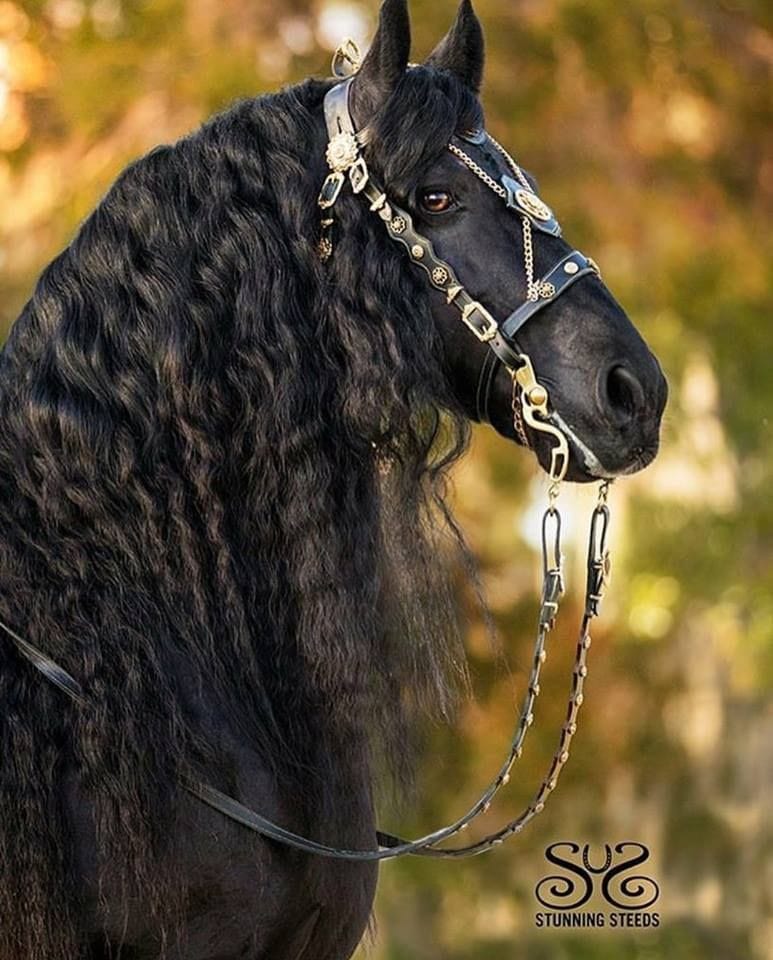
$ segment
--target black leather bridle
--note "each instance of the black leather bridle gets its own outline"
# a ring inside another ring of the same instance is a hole
[[[573,250],[557,262],[534,286],[534,295],[524,300],[504,320],[497,320],[481,302],[470,295],[450,264],[437,255],[430,240],[416,230],[410,213],[391,200],[371,174],[359,148],[369,140],[369,131],[356,131],[349,104],[352,76],[330,88],[325,98],[324,109],[329,140],[327,158],[331,171],[324,183],[318,201],[323,214],[321,252],[324,260],[333,254],[332,210],[347,179],[354,194],[362,195],[369,204],[369,210],[381,219],[391,240],[403,247],[414,264],[423,270],[431,286],[445,295],[448,304],[457,309],[463,322],[481,343],[485,343],[489,349],[480,369],[476,394],[476,406],[479,419],[489,419],[489,400],[498,365],[503,364],[521,391],[522,415],[534,429],[552,434],[559,444],[564,440],[560,461],[550,473],[553,480],[562,479],[568,465],[567,435],[575,442],[586,462],[601,476],[598,461],[556,412],[549,409],[546,388],[537,382],[529,358],[518,344],[517,335],[527,322],[565,293],[576,281],[588,275],[599,276],[596,264],[578,250]],[[530,228],[554,236],[561,236],[560,225],[550,209],[523,183],[519,185],[507,171],[501,172],[498,186],[480,170],[480,174],[503,196],[508,207],[528,222]],[[453,138],[451,149],[458,155],[467,156],[458,144],[486,144],[490,138],[484,130],[476,130]],[[513,160],[505,153],[510,163],[520,173]]]
[[[359,149],[364,137],[355,131],[348,103],[350,78],[332,87],[324,100],[329,139],[327,155],[331,171],[320,192],[319,205],[323,215],[322,258],[332,254],[331,212],[347,178],[354,193],[363,195],[370,208],[384,223],[390,238],[406,249],[412,262],[424,270],[433,288],[442,291],[474,335],[489,347],[478,379],[478,410],[485,416],[492,383],[499,363],[504,365],[520,389],[523,417],[533,428],[550,434],[558,441],[549,473],[556,486],[568,468],[567,434],[587,456],[593,457],[556,413],[549,411],[547,391],[536,379],[529,357],[520,349],[516,336],[526,322],[564,293],[579,278],[598,271],[594,263],[575,249],[563,258],[534,286],[540,294],[521,303],[501,323],[463,287],[450,264],[437,256],[430,241],[416,230],[409,212],[390,201],[371,176]],[[608,481],[604,481],[591,521],[588,551],[585,608],[577,644],[567,714],[550,767],[531,803],[520,815],[478,841],[451,849],[437,849],[437,844],[456,835],[487,809],[498,790],[508,782],[513,764],[520,758],[524,737],[534,718],[533,707],[539,692],[540,671],[546,655],[546,636],[553,627],[563,589],[560,541],[561,520],[552,500],[543,518],[543,586],[531,674],[509,753],[493,780],[469,810],[450,825],[410,841],[384,832],[376,832],[377,850],[351,850],[320,843],[282,827],[190,773],[183,775],[182,786],[200,801],[264,837],[311,854],[349,861],[378,861],[409,855],[442,858],[470,857],[487,851],[519,831],[542,810],[567,759],[583,694],[591,620],[597,616],[610,567],[606,541],[610,514],[606,504]],[[87,706],[89,700],[79,681],[1,620],[0,629],[11,639],[18,653],[77,705]],[[508,205],[539,231],[558,236],[561,229],[547,206],[522,183],[521,187],[505,173],[500,180]],[[482,144],[489,135],[481,130],[459,141]]]

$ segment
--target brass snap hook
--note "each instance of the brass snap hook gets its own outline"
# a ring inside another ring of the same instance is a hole
[[[567,438],[559,429],[549,422],[548,395],[547,389],[537,380],[530,358],[522,353],[519,358],[524,362],[512,375],[521,388],[523,419],[535,430],[549,435],[557,441],[551,452],[551,463],[548,473],[553,484],[558,484],[565,477],[569,464],[569,450]]]

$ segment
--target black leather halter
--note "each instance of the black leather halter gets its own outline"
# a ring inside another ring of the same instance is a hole
[[[390,239],[404,247],[413,263],[422,268],[432,286],[446,295],[447,302],[458,310],[464,323],[480,341],[487,344],[494,357],[481,367],[477,393],[477,407],[480,418],[488,419],[488,401],[496,370],[496,361],[501,362],[512,374],[525,364],[525,356],[515,337],[528,321],[563,294],[580,278],[599,271],[594,263],[577,250],[572,251],[556,263],[536,285],[540,291],[537,299],[526,299],[503,320],[499,321],[465,289],[450,264],[437,255],[430,240],[417,231],[408,212],[390,200],[371,175],[358,148],[369,136],[355,130],[349,104],[352,77],[335,86],[326,94],[324,107],[329,139],[328,160],[332,169],[320,193],[319,204],[323,211],[329,211],[334,205],[344,184],[346,172],[354,194],[361,194],[369,203],[369,209],[383,220]],[[499,180],[507,194],[507,206],[528,219],[534,229],[560,237],[560,226],[549,210],[530,191],[520,189],[506,172]],[[477,131],[468,142],[483,143],[487,138],[485,131]],[[541,207],[549,216],[537,214]],[[326,219],[325,226],[332,226],[332,219]]]

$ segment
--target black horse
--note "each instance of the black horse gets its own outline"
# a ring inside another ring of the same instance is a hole
[[[0,618],[76,676],[86,696],[74,703],[35,672],[6,636],[0,641],[0,956],[5,960],[185,958],[189,960],[337,960],[351,956],[369,919],[376,868],[314,857],[253,835],[181,790],[180,779],[189,770],[283,825],[324,842],[366,850],[374,845],[373,771],[387,764],[399,779],[410,765],[406,745],[416,709],[447,711],[459,672],[459,629],[441,557],[459,537],[443,499],[444,476],[465,445],[469,420],[479,416],[479,372],[489,350],[356,195],[343,189],[332,226],[321,227],[317,196],[326,175],[323,101],[333,82],[309,81],[278,94],[240,102],[179,143],[154,150],[125,171],[70,244],[45,270],[2,351],[0,393]],[[425,64],[408,68],[409,28],[405,0],[385,0],[375,41],[350,87],[354,124],[370,132],[363,152],[372,175],[492,315],[505,315],[527,296],[523,221],[447,145],[462,135],[468,156],[494,179],[498,160],[470,131],[481,130],[482,35],[468,0],[463,2],[452,30]],[[666,387],[657,363],[602,281],[588,273],[523,327],[518,340],[574,438],[569,477],[579,481],[635,471],[654,457]],[[487,415],[501,435],[527,440],[547,466],[551,439],[512,420],[510,375],[502,364],[490,368]],[[560,237],[534,232],[534,274],[539,277],[570,250]],[[320,238],[333,241],[332,257],[319,258]]]

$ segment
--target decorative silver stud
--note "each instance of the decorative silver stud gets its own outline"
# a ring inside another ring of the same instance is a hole
[[[350,132],[340,132],[332,137],[327,147],[326,156],[329,167],[336,172],[342,172],[352,166],[357,159],[359,151],[359,147],[356,139]]]
[[[449,277],[448,271],[444,267],[438,266],[432,270],[432,279],[436,285],[443,285],[448,281]]]
[[[391,228],[393,232],[397,234],[401,234],[405,231],[407,227],[407,223],[404,217],[400,216],[395,216],[391,221]]]
[[[576,274],[579,270],[578,264],[574,261],[568,261],[564,266],[564,272],[570,275]]]
[[[411,249],[412,256],[416,259],[422,259],[424,256],[424,250],[422,246],[418,244],[414,244]]]

